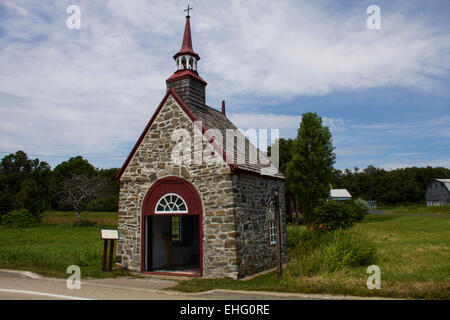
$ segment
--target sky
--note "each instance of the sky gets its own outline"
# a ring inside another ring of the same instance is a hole
[[[226,100],[227,116],[240,128],[279,128],[281,138],[295,138],[303,113],[316,112],[331,130],[336,156],[335,167],[339,169],[373,166],[389,169],[417,166],[440,166],[450,168],[450,0],[413,1],[363,1],[237,0],[221,1],[151,0],[41,1],[1,0],[0,8],[0,158],[19,149],[54,166],[80,154],[98,168],[120,167],[165,94],[165,80],[177,70],[172,56],[181,48],[187,3],[192,6],[191,23],[194,50],[201,56],[197,71],[207,82],[207,104],[220,110],[221,100]],[[367,8],[375,3],[380,9],[381,29],[369,29]],[[69,29],[66,23],[72,12],[66,13],[69,5],[77,5],[81,11],[80,29]]]

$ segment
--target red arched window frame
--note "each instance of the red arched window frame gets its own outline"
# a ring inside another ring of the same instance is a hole
[[[184,199],[188,207],[188,213],[170,213],[170,215],[185,214],[199,216],[199,240],[200,262],[200,276],[203,276],[203,247],[202,208],[201,198],[193,185],[186,180],[178,177],[170,176],[156,181],[147,192],[143,200],[141,220],[141,272],[145,272],[145,262],[147,258],[145,253],[146,245],[145,241],[146,237],[145,218],[150,215],[164,215],[164,213],[157,213],[155,210],[158,202],[165,194],[175,193]]]
[[[156,213],[155,209],[158,202],[164,195],[172,193],[179,195],[186,203],[188,207],[188,211],[187,214],[192,215],[201,215],[202,211],[201,200],[196,189],[187,181],[178,177],[166,177],[155,182],[144,197],[142,209],[142,214],[144,215],[163,214],[161,213]]]

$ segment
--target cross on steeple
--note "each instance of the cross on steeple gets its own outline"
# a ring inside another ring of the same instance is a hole
[[[191,10],[195,8],[191,7],[190,7],[189,3],[187,9],[183,10],[186,11],[187,11],[187,17],[190,17],[189,12]]]

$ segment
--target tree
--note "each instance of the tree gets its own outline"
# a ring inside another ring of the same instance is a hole
[[[50,167],[46,162],[42,162],[38,159],[29,159],[26,153],[22,151],[18,151],[14,154],[10,154],[2,158],[0,165],[0,216],[14,209],[26,209],[31,212],[36,216],[47,208],[49,201],[48,191],[50,182],[51,172]]]
[[[279,138],[274,143],[278,144],[279,154],[279,171],[286,176],[286,169],[288,164],[292,157],[292,152],[294,143],[294,139],[289,139]],[[290,221],[294,220],[293,219],[293,214],[296,210],[295,209],[295,200],[292,192],[290,189],[289,183],[286,183],[285,188],[285,194],[286,212]],[[271,156],[271,146],[269,146],[267,152],[268,156]]]
[[[35,180],[28,179],[23,182],[20,190],[15,196],[15,201],[17,208],[22,208],[27,210],[36,217],[47,208],[46,196],[45,191]]]
[[[313,223],[314,219],[314,208],[319,204],[322,199],[328,198],[330,189],[330,185],[333,181],[333,166],[335,159],[334,148],[332,142],[332,136],[328,128],[322,124],[322,119],[315,113],[306,113],[302,115],[302,119],[298,133],[292,149],[292,158],[287,165],[286,172],[290,187],[295,196],[297,203],[303,214],[305,223],[309,225]]]
[[[81,212],[86,209],[90,201],[99,198],[106,196],[110,191],[110,186],[104,178],[96,177],[90,177],[87,175],[79,174],[81,175],[73,175],[64,179],[60,184],[60,190],[58,193],[60,202],[68,205],[75,210],[78,222],[81,222]]]
[[[6,186],[4,187],[0,186],[0,219],[2,215],[6,214],[14,209],[14,197]]]
[[[10,154],[6,156],[2,159],[0,169],[0,173],[4,175],[8,175],[20,173],[29,173],[32,171],[32,167],[37,165],[40,161],[36,159],[34,160],[30,160],[25,152],[19,150],[14,154]]]
[[[92,177],[95,175],[96,171],[94,167],[88,161],[80,156],[76,156],[71,158],[67,161],[62,162],[57,166],[53,169],[50,188],[51,206],[53,209],[62,210],[71,210],[71,206],[64,206],[60,199],[60,192],[62,185],[64,181],[75,176],[84,175],[82,176]]]
[[[110,192],[106,197],[93,200],[89,203],[88,208],[89,211],[110,212],[117,212],[118,210],[119,194],[120,184],[116,177],[119,170],[118,168],[112,168],[110,169],[97,169],[97,176],[105,179],[110,186]]]

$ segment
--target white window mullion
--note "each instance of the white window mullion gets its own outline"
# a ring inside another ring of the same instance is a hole
[[[178,213],[188,213],[188,207],[185,201],[182,197],[177,194],[173,193],[169,193],[161,197],[157,203],[155,209],[155,213],[165,214]]]

